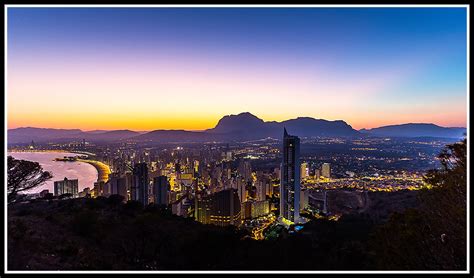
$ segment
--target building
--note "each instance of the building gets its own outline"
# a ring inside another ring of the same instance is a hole
[[[188,217],[189,215],[189,210],[191,206],[192,205],[190,201],[187,197],[186,195],[185,195],[181,197],[176,201],[171,204],[172,213],[179,216],[184,217]]]
[[[300,210],[306,210],[308,208],[309,204],[309,191],[305,189],[302,189],[300,192]]]
[[[330,164],[328,163],[323,163],[321,169],[321,175],[326,178],[331,178],[331,173]]]
[[[104,194],[104,190],[105,182],[103,181],[99,181],[94,183],[93,191],[93,195],[94,197],[103,196]]]
[[[250,162],[247,160],[241,160],[238,167],[238,171],[240,176],[244,178],[245,182],[253,181],[252,180],[252,168]]]
[[[251,219],[253,219],[268,215],[270,212],[270,202],[267,200],[263,201],[249,201],[242,203],[241,212],[242,219],[246,220]]]
[[[75,179],[69,180],[65,177],[63,181],[55,181],[54,184],[54,194],[55,196],[59,196],[65,194],[70,194],[74,197],[78,197],[78,179]]]
[[[228,189],[216,193],[212,195],[212,202],[210,218],[211,223],[219,226],[236,225],[240,225],[241,221],[241,207],[239,198],[236,190],[232,189]]]
[[[319,180],[321,176],[321,172],[320,169],[316,169],[315,172],[314,178],[317,180]]]
[[[328,211],[327,206],[327,191],[325,190],[321,190],[317,189],[319,190],[312,190],[311,194],[309,195],[308,202],[309,208],[314,211],[320,213],[327,214]]]
[[[237,181],[237,187],[239,198],[241,203],[243,203],[247,201],[247,195],[246,182],[244,182],[244,180],[240,178],[238,178]]]
[[[134,165],[133,172],[133,177],[131,191],[131,200],[138,201],[145,205],[149,204],[148,203],[148,192],[149,188],[148,173],[148,168],[146,163],[138,163]]]
[[[263,201],[258,201],[252,202],[251,211],[251,218],[256,218],[268,215],[270,212],[270,208],[269,201],[267,200]]]
[[[273,195],[273,189],[274,185],[269,181],[269,182],[266,187],[266,195],[270,197],[274,196]]]
[[[212,209],[211,204],[211,198],[208,196],[204,196],[200,194],[197,194],[195,198],[195,220],[201,223],[206,224],[210,224],[210,220],[211,210]]]
[[[257,201],[262,201],[266,200],[266,196],[267,190],[266,191],[267,184],[265,180],[263,179],[259,179],[261,180],[257,180],[256,188],[257,192],[256,193],[256,197]]]
[[[153,180],[153,193],[154,203],[160,205],[168,205],[169,201],[168,193],[170,190],[170,186],[168,180],[166,176],[158,176],[160,177],[155,177]]]
[[[305,161],[304,163],[301,163],[301,171],[300,175],[301,179],[303,179],[309,176],[308,169],[308,165]]]
[[[292,136],[287,133],[286,129],[284,129],[283,144],[283,160],[281,164],[280,196],[280,220],[283,222],[288,221],[294,223],[299,222],[300,188],[300,175],[301,169],[299,157],[300,155],[300,139],[296,136]]]
[[[204,196],[200,196],[196,203],[196,220],[205,224],[212,224],[220,226],[235,225],[237,226],[241,224],[241,206],[237,190],[233,189],[226,189],[210,195]]]
[[[127,186],[127,181],[125,176],[121,177],[113,175],[109,178],[108,184],[109,183],[108,193],[111,195],[120,195],[124,197],[124,202],[128,201]]]

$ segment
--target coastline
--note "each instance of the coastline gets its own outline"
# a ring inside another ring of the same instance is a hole
[[[110,167],[106,164],[102,162],[93,160],[78,159],[75,161],[87,163],[93,166],[94,166],[98,173],[98,182],[107,182],[108,178],[108,177],[111,173]]]
[[[94,160],[84,159],[78,159],[75,161],[86,163],[92,165],[96,170],[98,174],[98,178],[97,181],[100,182],[106,182],[108,179],[108,177],[111,173],[110,167],[106,164],[102,162]],[[37,153],[41,152],[48,153],[63,153],[80,154],[84,154],[90,156],[92,155],[95,156],[95,154],[87,152],[76,151],[64,150],[37,150],[31,149],[33,150],[10,150],[7,152],[16,153]]]

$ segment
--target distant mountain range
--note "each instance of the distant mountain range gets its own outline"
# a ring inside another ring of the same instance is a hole
[[[140,133],[134,131],[126,130],[100,131],[94,131],[86,132],[79,129],[55,129],[47,128],[21,127],[23,128],[10,129],[7,133],[8,143],[30,143],[31,141],[38,142],[63,142],[73,140],[83,140],[83,139],[91,141],[103,142],[127,139],[134,137],[140,134]]]
[[[7,130],[8,144],[28,143],[32,141],[39,142],[64,142],[72,140],[84,140],[99,142],[109,142],[125,140],[131,140],[139,142],[155,142],[159,143],[174,142],[199,142],[222,141],[234,141],[255,140],[269,137],[276,138],[282,137],[284,127],[289,133],[302,137],[355,137],[368,136],[411,137],[438,137],[461,138],[466,131],[466,128],[448,128],[437,126],[433,124],[408,124],[393,126],[388,126],[371,129],[356,130],[342,120],[331,121],[306,117],[301,117],[280,122],[272,121],[266,122],[250,113],[246,112],[236,115],[227,115],[220,119],[215,127],[202,131],[168,130],[158,130],[147,132],[139,132],[128,130],[120,130],[106,131],[102,130],[84,131],[77,129],[57,129],[26,127]]]
[[[429,137],[452,138],[462,138],[466,132],[466,128],[458,127],[442,127],[434,124],[420,123],[407,123],[409,124],[393,125],[386,126],[370,129],[361,129],[360,132],[366,134],[374,136],[401,137]]]

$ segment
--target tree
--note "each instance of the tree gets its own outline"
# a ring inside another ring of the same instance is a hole
[[[19,193],[25,191],[30,190],[42,184],[46,181],[52,178],[51,172],[44,171],[40,164],[37,162],[28,161],[24,160],[18,160],[12,157],[13,156],[8,156],[7,167],[8,165],[8,175],[7,190],[8,196],[7,196],[9,204],[15,202],[16,199]]]
[[[441,165],[440,169],[428,170],[424,181],[430,185],[431,189],[421,190],[419,197],[421,205],[418,209],[408,210],[401,214],[394,214],[386,224],[378,228],[371,244],[375,252],[376,267],[380,269],[405,270],[409,269],[414,270],[430,269],[443,270],[455,270],[466,269],[466,253],[467,247],[466,234],[467,216],[466,212],[467,190],[467,140],[465,139],[460,142],[446,146],[438,156]]]

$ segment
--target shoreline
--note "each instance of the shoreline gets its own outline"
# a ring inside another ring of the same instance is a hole
[[[98,173],[98,177],[97,181],[100,182],[107,182],[108,180],[108,178],[111,173],[110,167],[106,164],[102,162],[93,160],[78,159],[75,161],[80,162],[87,163],[91,165],[96,169]]]
[[[108,179],[108,177],[111,173],[110,167],[106,164],[102,162],[94,160],[84,159],[77,159],[76,162],[81,162],[86,163],[93,166],[96,170],[98,175],[97,181],[100,182],[106,182]],[[95,157],[95,154],[91,153],[78,151],[62,150],[7,150],[7,152],[14,153],[37,153],[41,152],[48,153],[61,153],[80,154],[84,154],[89,156],[94,155]]]

